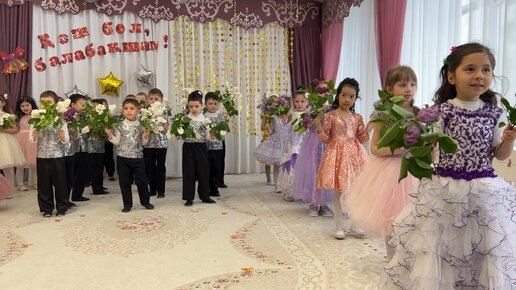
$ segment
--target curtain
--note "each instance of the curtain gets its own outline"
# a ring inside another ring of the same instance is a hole
[[[8,53],[14,53],[15,49],[19,47],[25,50],[24,60],[30,64],[31,60],[33,16],[32,14],[33,4],[28,1],[22,5],[17,5],[10,7],[6,5],[0,5],[0,51],[4,51]],[[28,68],[18,73],[6,74],[0,74],[0,94],[8,93],[8,104],[14,109],[16,101],[21,95],[31,95],[31,70]]]
[[[388,1],[382,0],[375,0],[375,15],[378,63],[380,75],[380,79],[383,87],[385,76],[388,69],[391,66],[399,63],[402,44],[405,13],[405,10],[407,2],[406,0],[392,0]]]
[[[322,29],[322,59],[323,63],[322,68],[322,78],[325,80],[336,80],[339,64],[338,60],[339,60],[341,50],[343,34],[343,22],[339,23],[338,22],[330,24],[328,27]]]
[[[381,87],[378,70],[376,54],[375,26],[374,21],[374,1],[363,1],[360,7],[352,7],[349,16],[344,19],[344,28],[341,52],[340,51],[339,69],[337,75],[337,84],[345,78],[350,77],[354,78],[360,83],[360,98],[356,102],[356,112],[362,115],[366,122],[373,110],[373,104],[378,98],[377,90]]]
[[[300,86],[306,86],[312,79],[321,79],[321,46],[322,48],[321,39],[321,29],[320,25],[306,24],[302,26],[294,28],[291,32],[293,31],[293,56],[291,60],[290,67],[292,90],[293,92]]]
[[[416,105],[432,104],[433,95],[439,85],[439,72],[443,64],[443,60],[450,52],[451,47],[471,41],[481,42],[491,48],[497,61],[494,75],[511,75],[504,72],[506,62],[511,61],[511,58],[503,58],[503,51],[504,27],[510,27],[504,24],[503,13],[505,9],[504,1],[494,0],[471,0],[453,1],[439,0],[431,2],[423,0],[407,1],[401,58],[401,63],[409,65],[414,69],[418,78],[418,90],[415,100]],[[501,93],[506,93],[509,85],[506,78],[495,78],[493,89]]]
[[[42,58],[46,66],[44,71],[37,71],[37,63],[33,66],[34,96],[47,89],[56,91],[60,96],[72,89],[74,85],[94,98],[105,97],[109,103],[120,104],[125,95],[148,91],[151,87],[139,87],[133,75],[141,65],[155,73],[155,86],[162,90],[167,101],[178,111],[183,110],[185,95],[183,88],[194,88],[206,92],[227,84],[239,87],[242,98],[236,100],[240,113],[231,123],[231,133],[226,136],[227,152],[226,173],[255,173],[262,170],[251,153],[261,140],[257,107],[262,94],[287,94],[290,90],[288,62],[288,31],[274,22],[259,29],[253,28],[246,30],[240,27],[233,27],[223,19],[201,24],[182,17],[169,22],[165,21],[155,22],[144,20],[131,13],[111,17],[91,11],[84,11],[76,15],[67,14],[58,16],[53,12],[34,7],[34,30],[33,59]],[[122,47],[123,42],[144,42],[156,41],[156,50],[99,54],[98,46],[117,43]],[[91,42],[97,53],[92,57],[52,67],[48,61],[51,57],[82,50]],[[181,152],[182,142],[171,139],[167,156],[167,176],[181,176]],[[107,76],[110,71],[123,82],[119,96],[103,96],[97,79]],[[70,30],[87,26],[89,36],[73,39]],[[42,49],[38,36],[47,33],[55,46]],[[68,34],[69,41],[64,44],[59,43],[60,38],[64,43],[64,37],[58,38],[62,34]],[[131,29],[133,23],[141,23],[141,32],[137,29]],[[125,30],[121,26],[117,24],[124,24]]]

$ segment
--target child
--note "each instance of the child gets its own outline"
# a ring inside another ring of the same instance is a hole
[[[4,176],[0,174],[0,200],[7,199],[11,198],[12,194],[12,190],[13,191],[11,186],[7,181]]]
[[[278,177],[278,182],[283,194],[283,199],[286,201],[291,202],[295,200],[292,194],[293,180],[295,175],[295,171],[294,169],[299,152],[300,146],[306,133],[300,134],[291,130],[289,133],[289,150],[283,158],[280,173]],[[307,107],[308,105],[305,92],[301,91],[294,92],[293,103],[293,110],[291,114],[291,126],[296,122],[302,122],[301,115],[307,111]]]
[[[368,140],[366,128],[361,115],[354,112],[355,101],[358,97],[360,91],[358,82],[352,78],[346,78],[338,86],[336,96],[332,106],[335,110],[329,112],[324,115],[323,126],[316,131],[318,135],[323,142],[328,143],[328,146],[323,156],[316,177],[316,188],[321,189],[330,189],[334,191],[333,196],[333,202],[334,220],[336,225],[335,238],[342,240],[345,236],[342,226],[342,208],[340,200],[341,196],[350,189],[351,185],[362,169],[365,164],[367,158],[367,154],[362,144]],[[352,224],[351,231],[360,235],[360,234]],[[319,123],[319,119],[316,119],[316,123]]]
[[[290,114],[287,114],[281,117],[277,116],[273,116],[273,127],[271,131],[271,135],[265,141],[258,145],[254,152],[256,159],[261,162],[273,167],[273,182],[275,187],[274,191],[278,193],[281,192],[278,185],[279,170],[283,156],[288,152],[290,143],[289,134],[291,131]],[[289,105],[288,103],[282,105]]]
[[[269,137],[271,133],[271,129],[269,124],[264,116],[261,117],[261,122],[262,138],[261,142],[264,142]],[[266,184],[274,186],[274,184],[271,179],[271,169],[270,165],[266,164],[265,165]]]
[[[154,206],[149,202],[150,200],[145,173],[145,161],[143,157],[143,147],[148,141],[149,132],[141,126],[137,117],[140,111],[140,106],[139,102],[133,99],[124,99],[122,106],[122,111],[125,119],[116,125],[113,132],[108,129],[104,130],[109,141],[116,145],[116,152],[117,158],[116,162],[120,188],[122,193],[123,205],[122,213],[130,212],[133,205],[131,186],[134,180],[137,186],[140,202],[142,206],[149,210],[154,209]]]
[[[219,189],[221,179],[220,175],[223,170],[221,167],[223,160],[223,146],[222,141],[216,139],[208,141],[207,146],[208,146],[209,170],[210,176],[209,180],[210,196],[220,197]],[[214,92],[210,92],[205,95],[205,100],[207,111],[204,116],[208,117],[212,122],[218,122],[225,121],[224,115],[218,111],[219,105],[219,98]]]
[[[293,183],[293,192],[295,200],[301,200],[309,203],[309,207],[308,212],[309,216],[315,217],[319,216],[332,217],[334,212],[327,205],[332,199],[333,193],[329,190],[325,190],[317,189],[315,185],[315,178],[324,150],[324,144],[319,138],[316,132],[315,124],[310,120],[309,130],[305,133],[294,168],[295,172]],[[321,81],[317,87],[322,88],[327,87],[327,81]]]
[[[361,174],[355,182],[349,194],[346,198],[345,205],[347,212],[353,223],[361,227],[370,235],[384,237],[386,241],[387,259],[391,259],[395,250],[387,243],[392,232],[392,224],[403,208],[413,200],[410,194],[417,188],[418,180],[409,174],[406,178],[398,182],[401,163],[401,150],[392,153],[388,147],[378,149],[377,144],[380,138],[381,125],[373,121],[380,116],[381,111],[376,111],[371,116],[370,125],[373,131],[370,146],[371,158]],[[406,66],[395,65],[388,70],[386,76],[383,89],[393,96],[404,96],[405,100],[402,106],[408,110],[417,113],[417,108],[413,106],[413,98],[416,92],[417,80],[416,75],[410,67]]]
[[[72,201],[87,201],[90,199],[83,196],[85,186],[90,183],[89,170],[89,152],[88,140],[89,138],[89,127],[87,126],[84,128],[79,128],[78,137],[72,141],[75,143],[73,182],[71,197]],[[85,115],[84,109],[89,98],[79,94],[75,94],[70,97],[70,106],[76,110],[79,115]]]
[[[500,160],[508,158],[513,151],[516,129],[511,126],[499,127],[500,122],[507,122],[503,109],[496,106],[497,94],[489,89],[493,79],[495,62],[494,56],[488,48],[478,43],[469,43],[453,48],[440,71],[441,85],[437,91],[434,99],[439,110],[439,130],[453,138],[457,145],[457,153],[447,154],[440,151],[433,178],[421,180],[415,203],[407,206],[400,214],[394,223],[393,242],[397,243],[396,252],[381,278],[381,289],[467,289],[514,289],[516,278],[516,224],[515,215],[516,191],[504,179],[496,177],[491,162],[492,155]]]
[[[195,182],[198,181],[198,194],[203,203],[216,203],[210,198],[209,179],[210,175],[209,170],[209,161],[208,154],[206,124],[205,117],[202,113],[202,102],[203,96],[200,91],[194,91],[188,95],[188,108],[189,112],[188,116],[191,120],[190,125],[196,134],[196,138],[188,138],[184,140],[182,158],[183,182],[183,200],[185,200],[185,206],[192,206],[195,195]]]
[[[105,140],[104,147],[104,167],[109,181],[115,181],[114,175],[115,171],[115,163],[114,158],[113,143],[112,143],[107,140]],[[103,99],[100,99],[105,106],[109,107],[107,100],[102,98]]]
[[[19,127],[19,130],[17,136],[18,142],[27,162],[25,166],[20,166],[16,168],[16,180],[19,191],[27,191],[28,189],[24,183],[24,169],[28,169],[28,186],[35,189],[37,188],[36,166],[37,146],[35,143],[29,142],[29,138],[30,126],[27,121],[31,118],[31,111],[38,108],[34,99],[28,96],[22,96],[17,100],[16,107],[16,121]]]
[[[14,134],[18,134],[18,128],[14,120],[14,116],[6,98],[0,94],[0,117],[6,118],[10,116],[13,120],[12,125],[8,128],[2,128],[0,125],[0,147],[2,151],[2,154],[0,154],[0,170],[3,170],[4,175],[11,186],[14,185],[14,181],[13,177],[12,168],[25,164],[26,162],[24,155],[16,138]]]
[[[104,136],[95,136],[94,134],[90,134],[88,140],[89,170],[89,174],[90,182],[92,189],[94,195],[99,195],[108,194],[109,192],[103,185],[104,160],[105,148],[104,144],[106,140]],[[107,101],[103,99],[94,99],[92,102],[95,104],[106,105]]]
[[[164,125],[166,131],[157,133],[151,133],[149,136],[149,140],[144,149],[145,166],[146,170],[147,178],[150,190],[150,196],[157,196],[157,198],[164,198],[165,194],[165,186],[166,168],[165,164],[168,145],[168,139],[165,132],[168,130],[168,123]],[[154,88],[149,91],[147,102],[150,105],[156,102],[163,103],[163,94],[158,88]]]
[[[69,207],[67,196],[65,175],[66,176],[64,152],[65,152],[65,144],[69,142],[69,136],[66,122],[57,129],[50,125],[43,128],[38,132],[31,127],[30,138],[31,142],[37,142],[37,159],[36,163],[37,171],[38,204],[41,212],[43,212],[43,217],[51,217],[54,207],[54,198],[55,200],[55,206],[57,211],[56,216],[64,216]],[[41,107],[45,109],[43,102],[50,104],[54,104],[58,102],[58,97],[56,93],[52,91],[46,91],[40,94]]]

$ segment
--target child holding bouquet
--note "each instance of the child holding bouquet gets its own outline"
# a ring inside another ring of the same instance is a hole
[[[56,93],[52,91],[46,91],[40,94],[40,103],[43,110],[33,110],[30,122],[31,126],[30,138],[31,142],[37,142],[37,159],[36,163],[38,184],[38,205],[44,217],[51,217],[54,207],[54,201],[55,199],[56,216],[64,216],[69,207],[67,196],[66,181],[63,177],[66,176],[65,167],[65,144],[69,142],[69,136],[67,126],[60,117],[60,113],[56,108],[58,97]]]
[[[273,95],[271,98],[272,99],[271,108],[272,121],[273,127],[271,131],[271,135],[255,149],[254,154],[257,160],[270,166],[273,166],[273,180],[275,188],[274,192],[280,192],[277,181],[278,181],[279,171],[283,156],[288,152],[290,143],[289,136],[291,128],[289,110],[290,112],[290,105],[286,97]]]
[[[151,203],[145,173],[145,162],[143,156],[143,147],[148,141],[149,132],[142,127],[138,119],[138,115],[140,112],[140,103],[134,99],[125,99],[122,105],[122,109],[124,120],[116,124],[113,129],[106,128],[104,131],[109,141],[116,145],[117,165],[117,170],[119,178],[119,183],[122,195],[123,203],[122,213],[127,213],[131,211],[133,203],[131,188],[133,181],[135,181],[138,191],[140,203],[143,207],[149,210],[155,209]]]
[[[220,176],[223,171],[222,166],[224,157],[223,153],[223,144],[221,140],[214,139],[216,140],[209,140],[207,144],[208,146],[208,155],[210,166],[210,177],[209,182],[210,192],[210,196],[219,197],[220,194],[218,189],[220,185],[221,176]],[[210,122],[225,122],[225,116],[218,111],[219,107],[219,98],[214,92],[210,92],[205,95],[205,102],[207,111],[204,115],[212,121]]]
[[[144,155],[147,178],[150,190],[150,196],[157,196],[157,198],[163,198],[165,195],[165,184],[166,168],[165,164],[168,145],[168,139],[166,133],[169,127],[168,118],[169,111],[163,103],[163,94],[158,88],[154,88],[149,91],[147,99],[148,108],[143,111],[140,121],[144,124],[148,124],[149,128],[145,128],[151,131],[148,141],[144,148]]]
[[[31,187],[37,189],[36,164],[37,145],[35,143],[29,142],[29,138],[30,126],[28,122],[31,117],[31,112],[38,109],[36,102],[32,97],[26,96],[22,96],[17,100],[16,107],[16,121],[19,127],[19,131],[17,135],[18,142],[26,160],[26,164],[23,166],[16,167],[16,180],[19,191],[27,191]],[[28,188],[24,183],[24,169],[28,169]]]
[[[0,118],[1,122],[0,127],[0,148],[2,148],[2,153],[0,156],[0,170],[2,170],[7,180],[12,187],[14,183],[12,168],[26,163],[26,161],[22,151],[16,139],[15,134],[18,133],[18,128],[15,122],[15,119],[11,109],[5,97],[0,95]]]

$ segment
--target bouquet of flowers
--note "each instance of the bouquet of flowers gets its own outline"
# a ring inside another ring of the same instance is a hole
[[[222,90],[216,90],[214,93],[219,96],[220,103],[222,103],[225,110],[230,117],[232,117],[239,114],[237,108],[236,110],[235,98],[241,98],[241,95],[239,91],[238,87],[230,87],[228,83],[226,83],[226,85],[222,87]]]
[[[327,82],[328,87],[318,87],[320,83],[319,79],[315,79],[307,86],[306,91],[308,94],[307,100],[310,106],[310,118],[314,119],[331,109],[331,104],[333,103],[336,92],[333,81],[331,80]]]
[[[190,125],[191,120],[189,117],[182,113],[177,113],[172,119],[170,125],[170,133],[178,138],[186,139],[189,138],[196,138],[196,135],[193,129]]]
[[[218,140],[222,140],[229,130],[229,126],[227,122],[225,121],[213,122],[208,118],[206,118],[205,121],[206,126],[212,136],[213,135]]]
[[[66,100],[59,102],[56,104],[50,104],[44,101],[41,102],[46,109],[36,109],[32,110],[31,114],[31,118],[29,119],[28,124],[32,125],[34,129],[38,131],[47,126],[51,126],[55,128],[60,127],[63,123],[63,119],[61,118],[61,114],[64,114],[68,108],[70,104],[70,100],[66,98]]]
[[[294,120],[293,121],[292,126],[292,130],[297,133],[300,134],[304,133],[308,128],[310,126],[311,120],[310,114],[306,113],[302,113],[300,117]]]
[[[434,129],[438,120],[438,108],[434,106],[422,109],[416,115],[412,112],[404,109],[401,105],[404,100],[404,96],[397,96],[391,97],[387,92],[379,90],[380,100],[375,109],[384,113],[372,122],[382,123],[385,130],[380,131],[380,139],[377,145],[378,148],[389,147],[392,152],[400,148],[405,148],[402,159],[399,180],[407,177],[409,171],[414,177],[420,179],[425,178],[431,178],[433,170],[432,161],[432,151],[434,146],[438,144],[440,150],[446,153],[455,153],[457,146],[453,139],[446,134],[434,132]]]
[[[86,115],[86,114],[76,111],[73,107],[69,107],[67,111],[64,112],[63,117],[64,121],[69,124],[68,125],[69,127],[75,130],[80,130],[86,126],[88,125],[88,119]]]
[[[13,116],[9,114],[10,115],[5,115],[4,117],[0,116],[0,128],[5,129],[11,128],[13,126],[14,122],[14,118]]]
[[[165,105],[159,102],[155,102],[146,108],[142,108],[141,111],[142,115],[140,119],[140,122],[143,127],[150,132],[157,133],[166,131],[165,126],[168,123],[167,118],[170,114],[170,109]]]
[[[88,114],[87,124],[89,127],[92,135],[98,137],[106,137],[104,129],[112,129],[119,120],[114,115],[116,112],[116,105],[112,105],[106,106],[102,104],[98,104],[90,102],[88,102],[85,108],[85,110]]]

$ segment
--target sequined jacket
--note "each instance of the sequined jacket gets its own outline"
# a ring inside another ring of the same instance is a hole
[[[48,159],[57,158],[61,158],[65,156],[65,144],[69,143],[69,138],[68,129],[66,123],[61,126],[62,127],[55,128],[51,126],[47,126],[43,128],[39,131],[37,140],[32,139],[32,133],[34,130],[31,125],[30,133],[29,137],[31,142],[37,142],[37,158]],[[64,142],[59,137],[59,131],[63,128],[65,135]]]
[[[218,140],[217,139],[213,140],[208,140],[207,142],[208,150],[222,150],[223,148],[222,140]],[[207,117],[213,122],[220,122],[225,120],[224,115],[218,112],[212,113],[206,112],[205,115]]]
[[[128,158],[143,158],[143,147],[148,141],[148,139],[143,138],[143,132],[144,128],[140,124],[138,120],[132,121],[125,120],[115,125],[113,137],[109,141],[116,145],[116,155],[121,157]]]
[[[194,132],[196,136],[196,138],[190,138],[184,139],[185,144],[186,143],[206,143],[207,141],[207,132],[205,123],[204,119],[206,118],[205,116],[201,114],[197,116],[194,116],[190,114],[187,116],[192,119],[191,120],[190,125]]]

